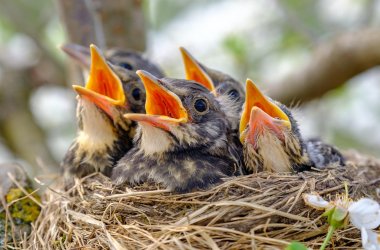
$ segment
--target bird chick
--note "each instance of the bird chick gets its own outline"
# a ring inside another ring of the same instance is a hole
[[[240,126],[240,139],[243,145],[243,152],[246,169],[248,173],[254,173],[262,171],[279,172],[303,171],[312,167],[321,168],[329,164],[344,164],[344,159],[337,149],[329,145],[317,140],[304,141],[299,131],[298,125],[291,112],[286,106],[267,97],[262,93],[252,81],[248,79],[246,82],[246,99],[241,117]]]
[[[180,47],[181,52],[185,69],[186,80],[192,80],[201,84],[211,91],[220,101],[224,103],[222,107],[226,114],[231,125],[233,130],[238,131],[241,108],[244,102],[245,96],[243,87],[241,83],[234,79],[230,76],[224,73],[207,67],[200,63],[184,48]]]
[[[107,64],[100,52],[94,45],[91,45],[91,66],[89,78],[85,87],[73,85],[74,90],[78,93],[77,115],[78,123],[78,134],[65,156],[61,164],[63,170],[66,178],[69,182],[73,175],[80,177],[85,176],[96,171],[100,171],[107,175],[110,175],[111,169],[116,163],[132,146],[132,139],[135,133],[135,123],[122,117],[125,112],[130,112],[131,109],[124,94],[122,84],[120,80]]]
[[[242,160],[242,145],[239,139],[239,127],[240,115],[245,96],[244,90],[242,84],[223,72],[208,68],[200,63],[184,48],[180,47],[181,52],[185,68],[186,79],[192,80],[205,86],[209,91],[215,95],[221,105],[221,108],[225,114],[230,125],[230,129],[227,133],[228,140],[230,144],[230,152],[239,163],[239,167],[243,167],[244,163]]]
[[[246,169],[248,173],[254,173],[262,171],[279,172],[287,172],[303,170],[311,167],[310,161],[305,144],[300,134],[297,122],[292,116],[291,112],[283,105],[263,95],[253,82],[249,78],[246,82],[246,99],[241,117],[240,126],[240,139],[243,145],[243,152]]]
[[[144,70],[136,72],[141,78],[146,90],[146,114],[125,114],[125,118],[135,121],[139,124],[135,138],[135,146],[121,159],[113,170],[112,177],[113,181],[119,185],[127,182],[132,184],[150,181],[162,184],[170,190],[180,192],[188,192],[193,190],[206,188],[216,183],[222,182],[220,178],[240,174],[237,164],[230,155],[226,133],[229,125],[219,103],[211,93],[203,86],[190,81],[166,78],[158,79]]]

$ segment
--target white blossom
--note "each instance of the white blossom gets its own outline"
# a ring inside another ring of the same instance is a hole
[[[349,217],[352,224],[361,231],[362,245],[365,250],[380,250],[380,235],[371,230],[377,228],[380,224],[380,204],[373,200],[368,198],[363,198],[355,202],[354,202],[346,196],[337,196],[336,200],[328,202],[316,193],[310,194],[304,194],[303,198],[306,204],[316,209],[323,210],[321,209],[328,210],[334,207],[338,208],[341,210],[346,211]]]
[[[357,228],[359,229],[363,227],[366,229],[374,229],[380,225],[380,204],[375,201],[371,199],[367,198],[363,198],[358,201],[350,205],[348,209],[351,223]]]
[[[361,230],[361,235],[363,248],[366,250],[380,250],[380,235],[369,229],[362,227]]]
[[[322,197],[315,193],[311,193],[313,194],[305,194],[304,193],[303,198],[306,204],[318,210],[323,210],[327,208],[327,206],[328,208],[330,203],[323,199]]]

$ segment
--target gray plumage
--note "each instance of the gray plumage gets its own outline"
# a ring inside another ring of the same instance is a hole
[[[199,66],[206,72],[211,79],[214,85],[215,89],[216,98],[221,105],[221,110],[224,112],[229,123],[229,130],[227,133],[228,140],[230,144],[230,154],[240,161],[239,165],[244,166],[243,156],[243,152],[242,145],[239,139],[239,130],[238,132],[241,110],[242,110],[242,106],[245,100],[245,93],[243,85],[238,81],[232,77],[227,74],[217,70],[209,68],[202,64],[198,62]]]
[[[138,70],[145,70],[149,72],[158,78],[162,78],[166,76],[165,75],[160,67],[149,59],[144,56],[143,54],[136,51],[120,49],[114,48],[115,49],[110,49],[106,51],[105,56],[108,61],[115,65],[122,67],[135,73]]]
[[[112,178],[117,185],[127,182],[132,184],[150,181],[160,183],[171,190],[179,192],[188,192],[195,189],[203,189],[220,182],[223,177],[241,174],[241,167],[235,159],[236,155],[231,157],[227,134],[229,124],[224,113],[221,109],[220,104],[210,92],[202,86],[190,81],[165,78],[158,81],[163,86],[178,96],[189,115],[189,121],[173,127],[169,132],[143,123],[139,124],[135,140],[135,146],[118,163],[112,174]],[[200,113],[194,109],[194,101],[203,98],[208,104],[208,112]]]
[[[238,81],[232,77],[227,74],[217,70],[213,69],[207,67],[202,64],[199,65],[205,70],[212,80],[214,84],[216,91],[217,95],[224,95],[229,96],[231,100],[237,103],[237,107],[239,108],[238,112],[241,111],[241,108],[245,100],[245,93],[243,85]]]
[[[337,148],[332,145],[325,143],[318,139],[310,139],[306,141],[306,145],[307,149],[310,159],[313,163],[313,167],[321,169],[331,165],[338,165],[342,166],[345,165],[345,160],[343,156],[339,151]]]

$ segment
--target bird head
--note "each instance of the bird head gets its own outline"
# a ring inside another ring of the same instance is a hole
[[[78,93],[78,99],[77,114],[79,130],[76,138],[74,142],[67,152],[62,162],[63,168],[69,176],[73,174],[77,176],[82,177],[96,171],[100,171],[109,175],[112,168],[116,163],[132,146],[132,139],[135,134],[135,127],[136,123],[123,118],[123,114],[130,111],[121,81],[108,64],[105,59],[95,45],[90,45],[91,55],[90,72],[86,86],[73,85],[74,90]]]
[[[135,138],[140,148],[147,154],[162,153],[172,151],[179,151],[198,148],[202,148],[209,149],[212,145],[223,144],[226,140],[225,136],[228,125],[224,114],[221,110],[219,104],[213,95],[204,87],[191,81],[166,78],[159,79],[147,72],[139,70],[137,73],[140,77],[146,89],[146,105],[145,103],[146,114],[125,114],[124,117],[131,120],[137,121],[140,125]]]
[[[101,53],[95,45],[90,45],[91,57],[91,65],[89,78],[85,86],[73,85],[74,90],[77,92],[81,99],[83,99],[92,103],[109,115],[112,119],[116,119],[119,115],[129,109],[123,89],[123,85],[118,77],[108,65]]]
[[[144,70],[149,72],[155,76],[159,78],[164,77],[164,74],[160,67],[146,58],[140,53],[135,51],[121,49],[113,48],[115,49],[110,49],[106,51],[106,57],[108,61],[114,65],[121,67],[129,71],[135,75],[136,70]]]
[[[130,109],[131,112],[138,113],[145,113],[145,90],[140,78],[136,75],[136,70],[140,69],[148,71],[157,77],[162,78],[164,75],[158,66],[147,59],[141,54],[138,52],[120,49],[110,49],[105,52],[105,56],[108,65],[121,81],[123,87],[127,105]],[[91,54],[89,49],[77,44],[69,43],[61,46],[62,50],[87,71],[90,69],[91,63]]]
[[[245,155],[248,161],[248,165],[254,165],[263,167],[264,169],[276,172],[283,171],[290,171],[294,165],[305,164],[308,160],[303,145],[303,141],[299,132],[297,123],[292,116],[290,111],[283,105],[272,100],[264,95],[249,78],[246,82],[246,100],[243,107],[243,111],[241,115],[240,128],[240,139],[246,150],[250,150],[249,155]]]
[[[181,52],[185,69],[186,79],[195,81],[201,84],[211,91],[215,96],[227,95],[230,99],[241,104],[244,102],[244,90],[242,85],[237,81],[230,76],[226,74],[216,70],[210,69],[206,67],[199,62],[184,48],[180,47]]]

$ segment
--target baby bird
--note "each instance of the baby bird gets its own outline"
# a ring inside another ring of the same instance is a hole
[[[162,184],[170,190],[178,192],[187,192],[197,189],[203,189],[220,182],[223,177],[241,174],[238,164],[230,154],[226,134],[229,125],[219,103],[207,88],[190,81],[166,78],[159,79],[144,71],[136,71],[142,80],[146,90],[146,114],[125,114],[125,118],[135,121],[139,124],[135,138],[135,146],[119,161],[112,174],[113,181],[119,185],[127,182],[131,184],[152,181]]]
[[[246,82],[246,99],[241,117],[240,126],[240,139],[243,145],[243,152],[246,171],[249,173],[254,173],[262,171],[279,172],[289,172],[306,170],[312,167],[321,167],[320,161],[324,164],[330,164],[334,163],[343,164],[343,158],[337,150],[327,144],[323,144],[325,149],[330,148],[330,150],[324,151],[317,147],[318,143],[309,141],[305,142],[300,134],[297,122],[293,117],[290,111],[286,106],[271,99],[262,94],[253,82],[249,78]]]
[[[240,139],[243,145],[243,152],[245,164],[248,173],[265,171],[276,172],[284,172],[297,171],[302,169],[311,167],[305,144],[300,134],[297,123],[292,116],[290,111],[283,105],[272,100],[263,95],[253,82],[249,78],[246,82],[246,99],[241,117],[240,126]]]
[[[105,61],[97,47],[91,44],[91,66],[89,79],[85,87],[73,85],[74,90],[78,93],[77,117],[78,121],[78,135],[70,147],[63,160],[61,166],[68,181],[71,176],[83,177],[96,171],[100,171],[107,175],[110,175],[111,169],[116,163],[132,146],[132,139],[135,133],[135,123],[121,116],[126,112],[130,112],[131,108],[124,94],[122,83]]]

